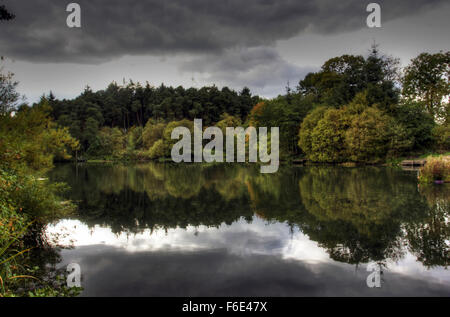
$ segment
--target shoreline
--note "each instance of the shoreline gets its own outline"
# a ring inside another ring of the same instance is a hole
[[[425,165],[427,157],[450,157],[450,152],[439,153],[437,152],[429,152],[421,155],[404,157],[392,158],[383,162],[318,162],[310,161],[304,158],[294,159],[288,159],[280,160],[280,165],[303,166],[338,166],[349,167],[368,166],[391,167],[404,167],[419,168]],[[91,158],[93,159],[85,159],[76,161],[74,160],[60,161],[55,163],[115,163],[128,163],[135,164],[155,162],[156,163],[173,163],[180,164],[175,162],[170,158],[148,159],[101,159]],[[228,163],[224,161],[225,162],[210,162],[212,163],[200,162],[203,164],[215,164]],[[248,164],[249,162],[244,162],[232,162],[239,164]],[[260,165],[265,163],[258,162],[253,163]],[[196,163],[194,162],[183,162],[189,164]]]

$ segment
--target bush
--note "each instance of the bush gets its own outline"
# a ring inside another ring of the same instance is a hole
[[[156,159],[165,157],[168,153],[167,148],[164,143],[164,141],[160,139],[161,140],[156,141],[150,149],[148,155],[150,159]]]
[[[87,152],[88,155],[92,157],[100,157],[104,158],[109,157],[118,157],[124,148],[125,141],[125,137],[121,131],[117,128],[103,127],[99,132],[94,142],[90,146]]]
[[[128,131],[126,137],[126,148],[127,152],[132,152],[132,151],[141,149],[143,145],[143,128],[139,126],[132,126]]]
[[[330,109],[325,112],[324,116],[317,124],[311,134],[311,160],[319,162],[341,162],[347,160],[348,157],[347,152],[347,148],[345,140],[345,132],[349,125],[350,119],[345,112],[345,111],[337,109]]]
[[[427,162],[424,167],[422,167],[419,173],[419,178],[420,182],[427,183],[431,183],[435,181],[439,181],[450,182],[450,156],[431,157],[431,156],[427,158]]]
[[[429,114],[425,112],[422,105],[416,102],[402,102],[402,103],[392,106],[391,110],[396,121],[404,130],[406,134],[406,139],[410,140],[410,147],[402,149],[404,153],[415,151],[415,152],[430,148],[433,142],[433,138],[432,131],[435,126],[434,119]]]
[[[387,138],[388,140],[387,126],[390,119],[389,117],[376,108],[367,108],[362,114],[353,116],[350,126],[345,135],[346,146],[352,161],[363,162],[376,162],[385,157],[387,150]]]
[[[434,128],[432,132],[435,143],[436,149],[440,151],[449,151],[450,149],[450,123],[445,123],[447,124],[438,125]]]
[[[299,133],[299,146],[310,160],[311,159],[312,153],[312,133],[317,124],[323,117],[327,109],[326,107],[318,107],[311,112],[311,113],[306,116],[301,125]]]
[[[154,144],[154,143],[162,138],[164,130],[166,126],[164,123],[153,123],[150,119],[145,126],[142,136],[143,145],[145,149],[150,149]]]
[[[409,138],[408,132],[406,128],[403,124],[397,122],[396,120],[392,119],[387,126],[389,138],[388,139],[388,157],[392,158],[401,156],[409,152],[413,146],[414,141]]]
[[[320,162],[340,162],[347,161],[373,163],[383,161],[388,157],[398,157],[414,151],[419,151],[429,147],[433,142],[432,130],[435,125],[433,120],[419,105],[414,103],[398,105],[387,111],[380,110],[377,105],[369,106],[365,92],[356,95],[352,102],[342,108],[334,109],[317,108],[306,117],[301,126],[299,133],[299,144],[309,160]],[[435,139],[439,141],[439,147],[444,148],[448,145],[450,138],[447,128],[444,124],[440,129],[435,129]]]
[[[26,263],[27,252],[32,248],[46,247],[47,243],[45,238],[44,229],[47,223],[66,215],[74,210],[74,205],[67,201],[62,202],[59,195],[64,186],[60,184],[51,184],[34,176],[5,170],[0,167],[0,276],[1,280],[0,287],[0,297],[4,295],[10,296],[15,294],[17,281],[14,276],[25,274],[29,275],[30,269]]]
[[[60,128],[53,122],[49,116],[47,105],[44,105],[24,110],[12,117],[8,115],[0,115],[0,167],[6,167],[11,169],[24,168],[26,167],[35,170],[41,170],[51,168],[55,157],[67,159],[71,157],[69,154],[79,148],[79,142],[72,137],[66,128]]]

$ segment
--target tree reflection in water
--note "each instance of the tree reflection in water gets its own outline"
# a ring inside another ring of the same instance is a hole
[[[321,247],[327,250],[331,258],[337,261],[354,264],[377,262],[396,261],[402,258],[407,249],[427,267],[440,266],[447,267],[449,262],[449,185],[418,187],[414,173],[387,168],[369,167],[347,168],[323,166],[315,167],[282,167],[277,174],[260,174],[258,167],[234,164],[206,165],[200,164],[182,165],[149,163],[135,166],[109,165],[61,165],[51,172],[51,177],[55,180],[67,182],[72,189],[68,196],[79,203],[79,214],[77,218],[90,226],[99,225],[109,226],[115,233],[127,232],[137,233],[147,229],[151,230],[203,225],[213,227],[232,223],[242,218],[251,223],[254,215],[269,221],[286,222],[293,228],[298,228]]]

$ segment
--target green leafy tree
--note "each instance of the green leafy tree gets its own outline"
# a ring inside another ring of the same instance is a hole
[[[149,150],[149,156],[151,159],[155,159],[162,158],[167,156],[170,150],[162,139],[160,139],[155,142]]]
[[[311,134],[311,160],[319,162],[341,162],[347,160],[348,156],[347,146],[345,136],[346,130],[350,125],[351,119],[348,114],[344,111],[336,109],[328,109],[324,114],[323,118],[318,121],[317,125],[313,130]]]
[[[389,117],[376,108],[372,107],[366,109],[363,113],[354,116],[351,120],[350,126],[345,135],[346,141],[346,146],[352,161],[361,162],[376,162],[385,158],[388,148],[388,139],[387,126],[390,120]]]
[[[189,129],[191,133],[191,141],[193,145],[193,133],[194,127],[193,122],[186,119],[182,119],[184,120],[170,122],[166,125],[162,134],[162,138],[154,142],[150,148],[148,153],[150,158],[154,159],[166,157],[170,157],[170,152],[173,146],[178,140],[171,139],[171,134],[173,130],[177,127],[185,127]]]
[[[450,52],[441,52],[435,54],[423,53],[412,60],[410,65],[406,67],[404,76],[402,80],[403,88],[403,95],[409,99],[422,101],[427,112],[434,118],[440,120],[445,119],[445,115],[449,112],[448,108],[449,104],[448,98],[450,94],[450,87],[449,83],[450,73]]]
[[[308,159],[313,159],[314,155],[313,154],[313,139],[312,134],[319,121],[323,118],[326,111],[327,111],[327,107],[318,107],[311,112],[311,113],[306,116],[301,125],[299,133],[299,145],[303,151],[306,155]]]
[[[99,130],[103,127],[118,127],[127,132],[134,126],[145,126],[148,121],[157,124],[161,122],[178,121],[185,119],[192,120],[196,118],[202,118],[205,125],[212,125],[221,120],[221,116],[226,113],[243,121],[247,116],[250,110],[259,98],[251,95],[250,90],[246,88],[239,92],[223,87],[220,91],[216,86],[198,88],[169,87],[162,85],[155,87],[148,84],[144,86],[132,81],[119,85],[113,81],[105,90],[94,92],[88,87],[77,97],[71,100],[59,100],[50,96],[46,96],[52,107],[52,117],[61,124],[69,128],[73,136],[80,140],[82,152],[86,152],[97,140],[91,136],[96,124]],[[145,146],[148,150],[154,143],[155,137],[161,133],[162,126],[158,125],[154,136],[151,128],[143,132],[149,142]],[[139,143],[137,149],[141,148]]]
[[[16,90],[18,82],[14,81],[13,78],[14,74],[10,72],[4,73],[3,65],[1,63],[5,58],[1,57],[0,58],[0,115],[5,115],[9,113],[15,109],[18,101],[19,101],[20,95]]]
[[[223,113],[225,114],[222,114],[221,119],[216,125],[217,127],[221,129],[225,136],[226,131],[226,127],[237,127],[242,126],[242,123],[240,118],[235,116],[232,116],[227,113]]]
[[[152,120],[148,120],[146,124],[142,134],[142,139],[143,145],[145,149],[150,149],[156,141],[160,140],[162,138],[164,130],[166,126],[165,123],[159,122],[160,123],[156,123]]]
[[[0,116],[0,134],[1,138],[0,145],[0,154],[1,166],[10,168],[16,170],[20,168],[30,167],[35,170],[40,170],[51,167],[55,156],[66,159],[79,147],[78,141],[71,137],[67,128],[61,128],[54,123],[49,116],[49,107],[45,105],[35,107],[19,112],[14,116]]]
[[[99,131],[96,139],[94,143],[90,145],[88,153],[94,157],[99,157],[106,158],[111,157],[116,158],[120,158],[124,149],[125,139],[124,135],[120,129],[118,128],[103,127]]]
[[[442,151],[446,151],[450,150],[450,124],[446,123],[444,124],[435,126],[432,132],[434,139],[436,142],[436,146],[438,150]]]
[[[408,133],[407,129],[404,125],[400,123],[395,120],[391,120],[388,124],[388,133],[389,137],[388,142],[388,152],[387,157],[399,157],[406,154],[410,152],[411,148],[413,147],[414,141],[410,137]]]
[[[290,93],[290,96],[280,96],[271,100],[268,100],[257,104],[252,110],[249,117],[249,125],[257,127],[279,127],[280,135],[280,157],[283,159],[288,159],[300,154],[301,150],[298,145],[298,128],[303,120],[311,109],[312,109],[313,105],[309,97],[305,97],[299,94]]]
[[[403,147],[402,153],[413,152],[419,152],[431,148],[434,141],[432,132],[435,126],[435,123],[433,118],[423,107],[420,103],[408,100],[402,100],[401,102],[391,108],[391,113],[394,118],[396,123],[404,130],[405,137],[410,143],[410,147]]]
[[[351,102],[359,92],[367,91],[367,97],[370,105],[377,104],[382,108],[387,109],[398,101],[399,92],[396,87],[396,83],[398,75],[398,60],[388,56],[381,55],[376,46],[373,46],[367,58],[361,56],[345,55],[333,58],[325,62],[319,72],[309,74],[298,84],[298,92],[305,96],[310,96],[315,104],[325,105],[338,108]]]

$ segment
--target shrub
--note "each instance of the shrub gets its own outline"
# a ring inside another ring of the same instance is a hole
[[[164,130],[166,125],[163,123],[153,123],[150,119],[145,126],[142,136],[143,145],[145,149],[149,149],[153,146],[155,142],[162,138]]]
[[[450,156],[431,157],[431,156],[427,158],[427,162],[424,167],[422,167],[419,173],[419,178],[420,182],[426,183],[430,183],[435,181],[439,181],[450,182]]]
[[[60,184],[51,184],[34,176],[5,170],[0,167],[0,296],[11,296],[15,294],[17,281],[14,276],[23,275],[29,275],[31,271],[26,261],[27,252],[32,248],[46,247],[47,243],[44,230],[46,224],[65,215],[74,210],[74,205],[69,201],[62,202],[59,196],[60,190],[64,187]]]
[[[349,153],[351,161],[375,162],[385,158],[387,150],[387,125],[390,120],[391,119],[376,108],[367,108],[363,113],[353,116],[350,126],[345,135],[346,143]]]
[[[327,109],[326,107],[318,107],[307,115],[303,121],[299,133],[299,145],[303,152],[306,154],[307,158],[311,159],[312,151],[312,133],[317,124],[323,117]]]
[[[341,162],[349,160],[356,162],[364,162],[373,163],[383,161],[388,157],[397,157],[411,152],[427,148],[433,140],[431,131],[434,126],[434,120],[415,104],[406,104],[397,106],[389,112],[380,109],[377,105],[369,106],[365,93],[359,93],[349,104],[338,109],[317,108],[306,117],[301,126],[299,133],[299,145],[309,160],[319,162]],[[448,145],[450,139],[448,131],[444,125],[435,130],[435,137],[441,149],[445,149]]]
[[[103,127],[99,132],[94,142],[90,146],[87,152],[88,155],[95,157],[118,157],[121,152],[123,151],[125,142],[125,137],[120,129],[117,128]]]
[[[350,118],[347,115],[345,111],[337,109],[330,109],[325,112],[323,119],[318,121],[317,125],[311,133],[311,160],[319,162],[341,162],[347,160],[348,157],[345,139],[345,132],[349,125]]]
[[[163,140],[157,140],[150,149],[148,155],[150,159],[156,159],[164,157],[167,155],[167,149],[165,145]]]
[[[409,136],[407,130],[405,126],[394,119],[393,119],[389,121],[387,127],[388,139],[388,157],[398,157],[405,154],[409,152],[413,146],[414,142]]]
[[[47,106],[43,105],[21,111],[16,116],[6,116],[0,115],[0,166],[14,169],[26,167],[36,170],[41,170],[52,167],[54,157],[69,159],[71,153],[79,148],[79,142],[70,135],[67,128],[60,128],[52,121],[49,115]]]
[[[435,127],[434,118],[424,111],[423,107],[420,103],[414,102],[404,102],[392,106],[391,109],[392,114],[396,121],[404,130],[406,134],[406,138],[411,141],[409,147],[403,150],[404,153],[411,151],[420,151],[429,148],[433,141],[432,129]]]
[[[433,137],[434,137],[437,150],[443,151],[447,151],[450,150],[450,123],[445,123],[447,124],[437,125],[433,130]]]

